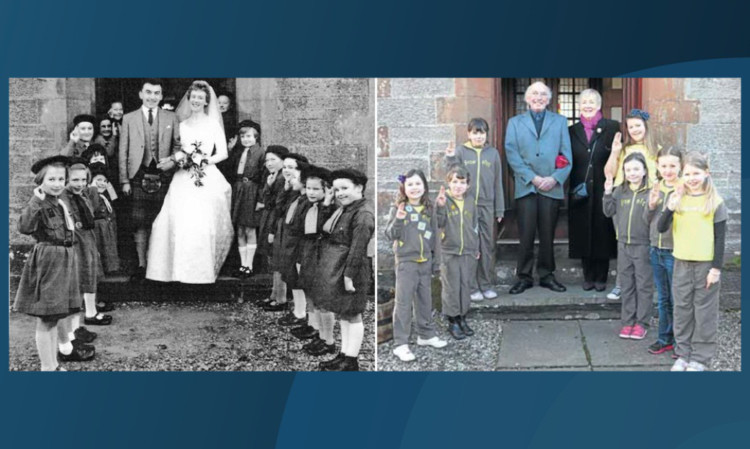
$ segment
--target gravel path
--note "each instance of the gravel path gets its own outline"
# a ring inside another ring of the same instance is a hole
[[[113,313],[114,323],[105,327],[87,327],[100,335],[95,342],[97,354],[93,361],[63,363],[64,367],[70,371],[315,371],[319,361],[329,359],[334,356],[312,357],[301,350],[303,344],[275,321],[284,314],[266,312],[248,303],[213,303],[205,302],[175,303],[119,303]],[[10,338],[9,365],[11,371],[36,371],[40,369],[34,338],[34,318],[22,314],[10,312]],[[374,370],[374,301],[369,301],[364,317],[365,337],[359,359],[361,370]],[[337,325],[334,335],[339,346],[339,331]]]
[[[378,345],[378,371],[491,371],[497,369],[498,359],[502,343],[502,325],[508,321],[482,315],[473,315],[468,321],[477,334],[462,341],[455,341],[445,332],[446,323],[440,318],[435,319],[438,335],[449,342],[447,347],[440,349],[416,346],[416,332],[412,332],[409,345],[416,358],[414,362],[401,362],[392,352],[394,346],[392,341]],[[720,312],[718,353],[711,363],[711,371],[741,371],[741,312],[737,310]],[[570,367],[573,371],[583,369]],[[564,366],[554,370],[567,369]],[[667,369],[670,367],[666,366],[658,369]],[[654,319],[653,326],[658,323]]]

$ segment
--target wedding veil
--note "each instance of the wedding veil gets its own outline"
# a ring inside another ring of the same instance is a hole
[[[218,122],[223,132],[224,130],[223,119],[219,109],[217,97],[213,88],[205,81],[197,80],[192,83],[191,87],[198,85],[207,87],[210,95],[206,113],[207,111],[208,118]],[[189,88],[183,96],[175,112],[180,122],[184,121],[191,116],[192,112],[190,107],[188,95],[192,88]]]

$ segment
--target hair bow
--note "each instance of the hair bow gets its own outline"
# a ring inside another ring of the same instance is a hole
[[[404,183],[406,179],[405,175],[399,175],[397,178],[399,182],[403,184]]]
[[[648,121],[650,117],[649,113],[640,109],[635,108],[630,111],[629,115],[632,116],[637,116],[644,120],[644,121]]]

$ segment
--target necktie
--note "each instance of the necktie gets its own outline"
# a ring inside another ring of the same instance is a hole
[[[314,203],[308,211],[305,217],[304,230],[305,235],[317,233],[318,217],[318,203]]]
[[[84,229],[92,229],[94,226],[94,218],[91,210],[88,205],[86,200],[82,194],[78,195],[72,195],[72,196],[79,210],[79,214],[83,230]]]
[[[298,205],[299,199],[299,197],[293,201],[290,205],[289,209],[288,209],[285,221],[286,224],[291,224],[294,214]]]
[[[328,233],[330,234],[334,228],[337,222],[341,216],[343,212],[343,207],[339,207],[324,225],[323,227],[323,231]]]
[[[74,223],[69,210],[67,206],[64,201],[58,199],[58,204],[62,207],[64,214],[65,221],[67,229],[73,231],[74,229]]]
[[[238,165],[237,172],[238,175],[242,175],[244,174],[247,157],[250,148],[246,148],[243,152]]]
[[[101,200],[102,200],[106,207],[109,213],[113,212],[112,211],[112,208],[108,200],[105,195],[101,194],[99,194]]]
[[[153,125],[153,111],[150,107],[149,110],[148,121],[149,125]]]

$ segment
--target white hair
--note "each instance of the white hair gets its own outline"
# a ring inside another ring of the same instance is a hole
[[[579,97],[579,105],[585,96],[586,97],[593,97],[596,99],[597,105],[600,109],[602,105],[602,99],[601,95],[598,91],[594,89],[589,88],[580,92]]]
[[[524,98],[527,103],[528,103],[528,98],[533,88],[534,88],[539,85],[543,86],[543,87],[546,92],[548,98],[551,102],[552,94],[551,90],[544,82],[540,81],[537,81],[529,85],[525,92]]]

